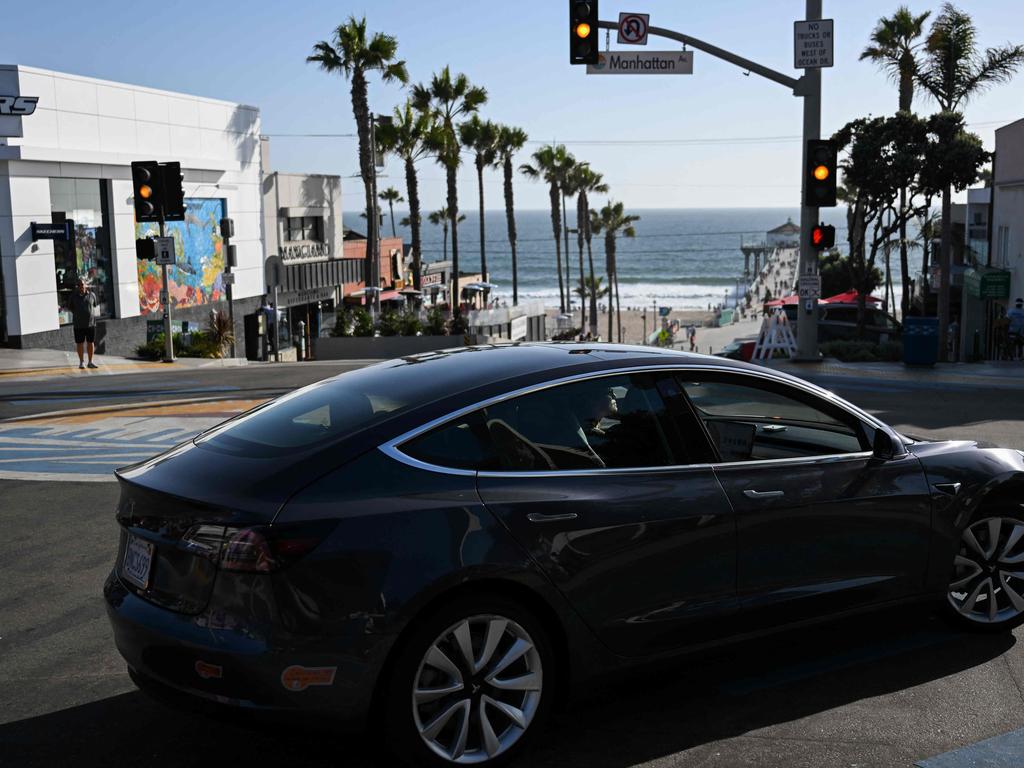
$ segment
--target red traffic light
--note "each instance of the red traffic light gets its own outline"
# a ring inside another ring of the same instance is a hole
[[[812,247],[819,250],[822,250],[834,247],[835,241],[835,227],[830,225],[820,224],[815,226],[811,229],[810,238]]]

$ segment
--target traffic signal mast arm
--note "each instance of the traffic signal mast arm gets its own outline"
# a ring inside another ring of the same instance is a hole
[[[797,96],[804,96],[804,86],[807,77],[794,78],[705,42],[687,35],[667,29],[651,26],[648,30],[648,35],[661,37],[677,41],[735,65],[746,71],[752,72],[789,88]],[[618,30],[618,23],[603,20],[598,22],[598,26],[603,29]]]

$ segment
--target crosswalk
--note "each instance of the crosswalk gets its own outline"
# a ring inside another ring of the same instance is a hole
[[[261,401],[237,400],[175,406],[158,406],[109,413],[57,414],[30,420],[0,422],[0,478],[45,481],[114,481],[114,470],[149,458],[190,439],[206,429],[255,405]]]

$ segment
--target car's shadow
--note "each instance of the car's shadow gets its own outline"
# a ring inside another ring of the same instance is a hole
[[[987,663],[1011,649],[1016,641],[1012,634],[978,635],[959,632],[918,611],[892,611],[867,618],[858,618],[738,644],[631,674],[628,680],[605,681],[561,710],[527,762],[530,766],[629,766],[867,699],[909,689]],[[80,706],[0,726],[0,763],[21,766],[69,765],[115,767],[217,765],[364,766],[387,765],[384,750],[369,737],[344,735],[321,727],[275,726],[232,718],[227,721],[165,708],[136,691]]]

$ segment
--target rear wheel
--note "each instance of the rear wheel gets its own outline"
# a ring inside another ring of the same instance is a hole
[[[982,514],[964,530],[958,552],[954,559],[952,575],[947,594],[948,613],[960,625],[979,630],[998,631],[1010,629],[1024,623],[1024,520],[1015,513],[994,512],[990,515]]]
[[[503,597],[461,597],[419,625],[402,648],[390,681],[386,706],[387,728],[394,738],[391,745],[401,759],[412,765],[503,765],[525,750],[542,725],[552,704],[554,660],[545,627],[528,611]]]

